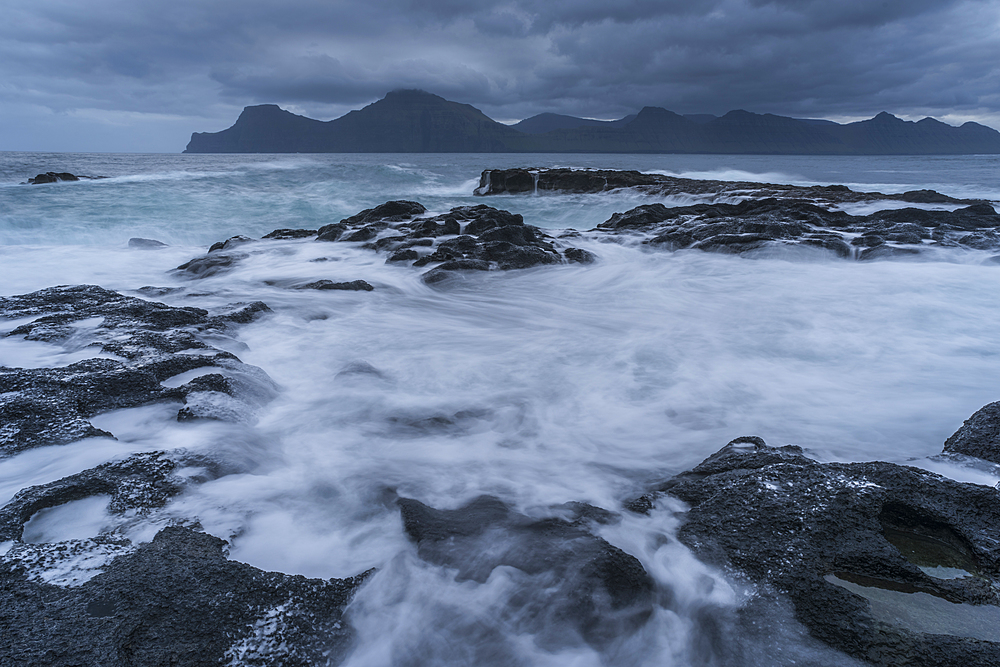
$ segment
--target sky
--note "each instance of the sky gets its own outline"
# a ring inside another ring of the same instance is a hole
[[[244,106],[269,102],[326,121],[370,103],[399,88],[418,88],[479,108],[491,117],[509,123],[544,111],[604,119],[620,118],[649,105],[678,112],[723,114],[731,109],[842,121],[868,118],[883,110],[912,121],[928,115],[953,124],[972,120],[1000,129],[1000,2],[993,0],[518,0],[478,3],[467,0],[237,0],[48,0],[44,2],[0,1],[0,151],[181,152],[194,131],[217,132],[233,124]]]

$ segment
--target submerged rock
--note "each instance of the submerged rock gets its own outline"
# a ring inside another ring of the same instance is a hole
[[[137,237],[133,237],[128,240],[128,247],[136,249],[156,249],[168,247],[166,243],[153,239],[149,239]]]
[[[456,569],[458,580],[486,581],[496,567],[512,567],[527,576],[526,591],[521,603],[530,610],[522,630],[533,634],[555,630],[565,638],[565,628],[573,629],[586,643],[599,648],[639,630],[653,613],[654,583],[637,559],[589,532],[586,521],[571,522],[556,518],[532,519],[514,511],[496,497],[483,496],[456,510],[437,510],[415,500],[403,498],[398,500],[406,532],[416,544],[419,556],[430,563]],[[598,509],[594,514],[604,517]]]
[[[28,340],[92,349],[96,357],[57,368],[0,368],[0,453],[9,454],[33,447],[66,443],[83,438],[114,435],[93,426],[88,419],[103,412],[165,401],[186,402],[185,419],[194,416],[247,421],[253,409],[271,398],[275,387],[263,371],[240,362],[236,356],[200,341],[200,333],[224,334],[230,327],[249,322],[270,309],[261,302],[236,306],[214,314],[199,308],[170,306],[123,295],[94,285],[55,287],[20,296],[0,298],[0,317],[35,319],[10,331],[6,336],[23,336]],[[200,369],[219,369],[216,373],[201,375],[177,387],[165,387],[163,382],[179,374]]]
[[[1000,544],[993,537],[1000,522],[1000,498],[995,489],[950,480],[929,472],[888,463],[820,463],[806,457],[798,446],[769,447],[759,438],[738,438],[691,470],[670,479],[626,506],[635,511],[648,512],[660,494],[669,494],[690,504],[678,537],[702,559],[740,574],[758,587],[761,595],[784,595],[794,604],[795,616],[817,638],[854,657],[880,665],[1000,664],[1000,626],[990,619],[1000,619]]]
[[[355,291],[373,291],[375,287],[363,280],[357,280],[346,282],[336,282],[324,279],[323,280],[315,281],[302,286],[301,289],[328,290]]]

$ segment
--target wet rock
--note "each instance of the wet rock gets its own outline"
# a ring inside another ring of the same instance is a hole
[[[972,456],[995,463],[1000,463],[1000,401],[985,406],[972,415],[955,433],[946,440],[944,447],[945,452],[967,455]]]
[[[840,257],[866,259],[896,258],[915,254],[923,248],[925,240],[931,240],[933,245],[957,245],[964,236],[966,245],[992,247],[995,227],[1000,227],[1000,219],[987,204],[976,205],[954,211],[930,211],[919,209],[894,209],[881,211],[865,216],[852,216],[840,211],[831,211],[809,202],[771,199],[745,200],[738,204],[703,204],[669,208],[659,203],[640,206],[624,213],[617,213],[590,233],[613,235],[637,234],[646,236],[644,243],[670,250],[693,249],[733,254],[755,253],[766,247],[805,245],[829,249]],[[858,253],[852,252],[851,246],[868,249]],[[962,232],[980,230],[971,235]]]
[[[552,169],[516,169],[482,171],[479,187],[475,190],[475,195],[488,195],[512,193],[530,193],[540,191],[558,191],[579,193],[600,192],[613,189],[643,186],[655,186],[665,181],[663,176],[652,174],[644,174],[637,171]]]
[[[322,241],[333,242],[339,240],[340,238],[348,228],[346,224],[338,223],[323,226],[318,230],[317,241]]]
[[[424,282],[437,282],[448,276],[447,271],[500,269],[509,270],[563,262],[563,258],[550,238],[537,228],[525,224],[521,215],[483,205],[457,207],[444,214],[432,217],[409,219],[410,214],[416,215],[423,208],[414,202],[387,202],[384,209],[377,207],[320,229],[319,240],[364,242],[363,248],[391,252],[388,262],[413,261],[413,266],[422,267],[437,263],[448,264],[440,271],[428,274]],[[402,213],[394,217],[386,215],[396,209],[389,205],[401,204]],[[429,247],[432,251],[424,254],[412,251],[413,247]]]
[[[353,226],[375,222],[403,222],[426,212],[426,208],[418,202],[403,200],[386,202],[371,209],[366,209],[341,221],[347,225]]]
[[[488,261],[469,259],[458,259],[444,262],[437,267],[425,273],[421,277],[422,281],[429,285],[439,283],[453,277],[455,272],[462,271],[489,271],[491,267]]]
[[[274,240],[293,239],[306,238],[318,235],[318,230],[298,229],[286,229],[277,229],[261,237],[264,239]]]
[[[522,604],[530,610],[524,630],[533,634],[560,628],[572,627],[587,644],[601,647],[638,630],[653,613],[654,584],[637,559],[588,532],[582,523],[573,523],[557,518],[533,519],[514,511],[496,497],[483,496],[456,510],[438,510],[411,499],[398,499],[406,532],[415,543],[420,557],[428,562],[455,569],[457,579],[485,582],[496,567],[504,566],[515,568],[526,576]],[[565,630],[556,630],[565,638]]]
[[[992,250],[1000,247],[1000,234],[992,230],[972,233],[964,236],[958,239],[958,243],[967,247],[980,250]]]
[[[516,168],[503,170],[484,170],[474,194],[479,196],[554,191],[582,193],[627,188],[658,196],[683,195],[739,196],[754,199],[774,198],[797,199],[830,204],[873,202],[889,200],[917,203],[958,203],[979,204],[977,200],[956,199],[931,190],[911,191],[900,194],[886,194],[875,192],[856,192],[843,185],[813,186],[801,186],[742,181],[722,181],[680,178],[659,174],[647,174],[635,171]]]
[[[805,456],[798,446],[770,447],[757,437],[737,439],[693,469],[666,481],[627,506],[635,511],[648,511],[664,493],[689,503],[679,539],[707,562],[736,571],[758,587],[761,596],[776,595],[792,601],[796,617],[814,637],[856,658],[876,664],[938,665],[955,664],[996,664],[1000,657],[1000,632],[983,631],[948,619],[960,611],[985,617],[1000,614],[1000,544],[991,538],[1000,522],[1000,497],[993,488],[956,482],[925,471],[887,463],[819,463]],[[940,603],[952,611],[941,614],[935,610]]]
[[[375,287],[363,280],[357,280],[346,282],[336,282],[326,279],[316,281],[302,286],[301,289],[330,290],[357,291],[373,291]]]
[[[878,246],[865,249],[859,256],[859,260],[874,260],[910,257],[920,254],[920,250],[916,248],[891,246],[887,245],[878,245]]]
[[[379,232],[387,227],[387,223],[372,223],[361,228],[351,233],[340,240],[351,242],[359,242],[368,241],[375,238]]]
[[[137,237],[133,237],[128,240],[128,247],[136,249],[157,249],[167,247],[167,244],[156,240]]]
[[[201,481],[217,478],[225,472],[225,467],[209,458],[184,452],[170,454],[163,452],[152,452],[133,455],[123,460],[104,464],[77,474],[47,484],[22,489],[0,511],[0,541],[21,540],[24,526],[36,512],[93,496],[106,495],[111,497],[109,508],[110,514],[135,516],[163,506],[185,487],[185,481],[173,473],[176,469],[187,466],[205,469],[206,476]]]
[[[226,663],[299,666],[340,663],[353,635],[343,615],[344,608],[369,573],[346,579],[321,580],[264,571],[227,559],[225,541],[186,527],[167,527],[149,543],[117,552],[96,576],[79,585],[55,586],[35,576],[31,557],[40,551],[33,545],[17,545],[0,562],[0,655],[15,656],[26,665],[201,665]],[[93,552],[82,554],[94,559],[110,550],[94,548]],[[79,547],[78,543],[61,543],[64,553]],[[50,548],[45,557],[56,560],[61,553]]]
[[[210,252],[210,254],[190,260],[175,268],[174,272],[182,272],[191,278],[201,279],[226,272],[241,260],[245,259],[250,255],[243,253]]]
[[[387,259],[387,263],[391,263],[415,260],[419,259],[419,255],[415,250],[409,249],[401,250],[394,253]]]
[[[71,173],[63,172],[47,172],[43,174],[39,174],[33,178],[28,179],[28,184],[39,184],[54,183],[62,181],[79,181],[80,178]]]
[[[223,250],[230,250],[238,246],[253,242],[255,239],[241,235],[231,237],[224,241],[217,242],[209,247],[209,253],[211,253]]]
[[[857,247],[868,248],[875,247],[884,244],[886,240],[882,235],[875,233],[867,233],[852,240],[850,244]]]
[[[0,316],[11,318],[36,318],[6,334],[59,345],[71,345],[73,349],[92,348],[94,355],[103,354],[114,358],[92,358],[63,367],[30,369],[0,368],[0,454],[11,454],[27,448],[66,443],[83,438],[113,435],[94,427],[88,419],[103,412],[158,402],[198,403],[208,390],[224,393],[231,409],[240,411],[240,422],[248,419],[254,408],[271,399],[275,386],[260,369],[241,363],[235,356],[198,340],[201,333],[225,336],[231,327],[249,322],[270,310],[262,303],[241,304],[213,313],[197,308],[180,308],[127,296],[95,286],[54,287],[24,295],[0,298]],[[196,378],[178,387],[166,387],[161,383],[182,373],[209,368],[226,377],[224,383]]]
[[[596,261],[596,256],[592,253],[586,250],[571,247],[566,249],[563,253],[567,261],[583,264],[590,264]]]

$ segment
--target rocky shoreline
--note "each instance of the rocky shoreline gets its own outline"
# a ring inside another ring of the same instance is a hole
[[[600,536],[604,527],[653,512],[677,512],[680,540],[696,557],[752,590],[752,600],[727,616],[706,614],[696,622],[706,639],[706,664],[746,664],[753,649],[724,637],[726,624],[765,630],[786,606],[814,639],[863,663],[877,665],[1000,664],[1000,496],[995,488],[959,482],[923,470],[884,462],[820,463],[795,446],[772,447],[756,436],[737,438],[692,469],[648,485],[616,508],[570,503],[532,517],[487,494],[457,509],[438,509],[391,492],[381,501],[398,509],[404,532],[424,562],[451,570],[459,581],[485,582],[497,567],[514,568],[529,584],[520,602],[529,612],[521,630],[557,645],[563,632],[610,656],[621,639],[643,632],[656,612],[677,605],[636,558]],[[234,462],[181,450],[136,453],[18,493],[0,509],[0,665],[202,665],[338,665],[350,651],[353,634],[347,605],[374,572],[328,581],[265,571],[228,559],[226,542],[204,532],[195,519],[178,520],[161,513],[186,489],[244,471]],[[842,189],[763,186],[741,203],[711,203],[669,208],[656,202],[616,215],[592,231],[551,235],[510,212],[484,205],[458,207],[433,216],[417,201],[390,201],[316,230],[278,229],[260,239],[234,236],[174,269],[175,275],[195,282],[224,274],[247,260],[298,243],[341,243],[383,255],[389,264],[419,268],[422,282],[439,290],[474,273],[601,261],[596,254],[574,245],[583,240],[632,242],[669,250],[693,249],[751,256],[777,244],[807,246],[858,259],[890,258],[942,246],[989,252],[1000,250],[1000,217],[987,203],[956,200],[933,193],[905,193],[913,202],[953,204],[956,210],[894,209],[856,217],[815,203],[859,202],[875,195]],[[115,438],[89,420],[112,410],[162,403],[180,421],[209,420],[253,424],[255,413],[279,392],[267,373],[211,342],[236,338],[240,327],[270,315],[263,302],[237,303],[213,311],[154,302],[177,288],[142,287],[129,297],[94,285],[58,286],[0,300],[0,317],[21,322],[5,335],[93,352],[90,358],[59,368],[0,368],[0,457],[91,438]],[[38,512],[105,495],[118,528],[93,538],[47,543],[25,542],[24,527]],[[564,188],[642,187],[659,194],[684,179],[644,179],[628,171],[554,175],[513,169],[504,179],[484,171],[484,195]],[[1000,464],[1000,402],[977,411],[945,444],[942,456],[972,465]],[[360,279],[338,282],[325,279],[273,281],[274,288],[368,293],[383,288]],[[126,527],[155,518],[162,527],[150,541],[131,542]],[[728,196],[738,191],[732,183],[718,192]]]

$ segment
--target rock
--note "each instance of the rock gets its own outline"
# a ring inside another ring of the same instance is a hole
[[[879,245],[875,247],[868,248],[860,253],[859,260],[874,260],[905,257],[912,256],[919,254],[920,250],[916,248],[908,248],[885,245]]]
[[[36,512],[97,495],[110,495],[109,513],[120,515],[144,514],[161,507],[184,488],[186,482],[173,474],[178,467],[192,466],[205,469],[209,475],[203,481],[219,477],[224,469],[218,462],[203,456],[181,453],[172,455],[165,452],[152,452],[133,455],[123,460],[108,463],[50,483],[20,490],[0,512],[0,541],[21,540],[24,526]]]
[[[453,276],[455,271],[487,271],[491,268],[489,262],[481,260],[467,259],[458,259],[444,262],[437,267],[423,274],[421,278],[423,282],[429,285],[435,284],[444,281]]]
[[[236,253],[210,252],[210,254],[190,260],[175,268],[174,271],[187,273],[188,277],[199,279],[210,277],[227,271],[240,261],[248,257],[248,253]]]
[[[208,252],[210,253],[222,250],[230,250],[240,245],[253,242],[255,239],[241,235],[236,235],[224,241],[217,242],[210,247]]]
[[[691,470],[674,477],[627,505],[635,511],[649,511],[660,494],[669,494],[689,504],[678,538],[702,559],[741,574],[757,587],[761,601],[789,599],[797,618],[813,636],[853,657],[876,664],[903,664],[921,666],[961,664],[999,664],[1000,634],[994,621],[982,620],[980,631],[953,621],[953,613],[1000,619],[1000,543],[991,538],[1000,522],[1000,497],[993,488],[956,482],[922,470],[886,463],[819,463],[806,457],[798,446],[768,447],[760,438],[738,438]],[[942,605],[952,611],[933,611]]]
[[[298,229],[277,229],[261,237],[264,239],[274,240],[307,238],[318,234],[318,230]]]
[[[368,241],[375,238],[379,232],[386,228],[388,224],[382,223],[372,223],[361,228],[353,232],[341,240],[349,242],[359,242]]]
[[[370,209],[366,209],[355,215],[340,221],[345,224],[352,225],[365,224],[375,222],[403,222],[426,212],[426,208],[418,202],[401,200],[387,202]]]
[[[596,256],[588,251],[578,248],[571,248],[566,249],[563,253],[567,261],[583,264],[590,264],[596,261]]]
[[[444,214],[433,217],[397,220],[424,209],[415,202],[388,202],[383,205],[343,220],[339,223],[320,228],[318,240],[364,242],[363,249],[392,252],[387,262],[413,261],[413,266],[420,267],[435,263],[448,263],[438,272],[425,274],[425,282],[437,282],[448,276],[448,271],[469,269],[486,270],[493,268],[509,270],[563,262],[563,258],[547,235],[537,228],[525,224],[521,215],[483,205],[457,207]],[[409,249],[416,246],[433,247],[433,252],[421,255]]]
[[[225,558],[225,541],[190,528],[175,526],[162,529],[151,542],[133,547],[92,540],[50,545],[16,545],[0,562],[0,654],[33,665],[200,665],[232,663],[262,665],[291,665],[338,664],[344,657],[353,633],[343,616],[344,608],[370,572],[346,579],[324,580],[267,572]],[[101,555],[118,553],[100,569],[104,571],[79,585],[58,586],[42,582],[34,573],[39,558],[55,561],[79,555],[95,560]],[[88,541],[93,548],[90,552],[79,552]]]
[[[946,440],[944,447],[945,452],[972,456],[995,463],[1000,463],[1000,401],[985,406],[972,415],[955,433]]]
[[[6,427],[0,431],[0,456],[33,447],[61,444],[89,437],[114,437],[90,424],[89,418],[106,411],[165,401],[202,404],[208,391],[223,392],[231,410],[239,411],[239,421],[248,420],[256,407],[271,399],[276,388],[262,370],[242,363],[235,355],[202,343],[195,334],[209,332],[222,336],[234,325],[247,323],[269,310],[264,303],[239,304],[213,313],[197,308],[180,308],[127,296],[95,286],[53,287],[33,293],[0,299],[0,316],[10,318],[36,318],[6,334],[56,344],[73,341],[74,348],[89,343],[95,356],[102,353],[116,358],[92,358],[63,367],[28,369],[0,368],[0,419]],[[204,368],[218,369],[217,380],[197,378],[179,387],[167,388],[160,383],[181,373]],[[100,322],[90,327],[77,324],[89,321]]]
[[[911,191],[900,194],[886,194],[875,192],[856,192],[843,185],[813,186],[801,186],[742,181],[722,181],[680,178],[661,174],[647,174],[635,171],[516,168],[503,170],[484,170],[474,194],[479,196],[556,191],[580,193],[601,192],[614,189],[627,188],[658,196],[681,195],[703,195],[748,197],[752,199],[780,198],[806,200],[831,204],[885,201],[890,200],[917,203],[956,203],[981,204],[978,200],[957,199],[929,190]]]
[[[332,290],[359,291],[373,291],[375,287],[363,280],[356,280],[348,282],[335,282],[325,279],[302,285],[301,289]]]
[[[165,247],[168,247],[166,243],[161,242],[157,240],[135,237],[128,239],[128,247],[138,249],[157,249]]]
[[[586,643],[599,648],[639,630],[653,613],[653,582],[637,559],[588,532],[585,521],[574,523],[557,518],[533,519],[514,511],[496,497],[483,496],[456,510],[437,510],[415,500],[403,498],[398,500],[406,533],[416,543],[419,556],[428,562],[454,569],[458,580],[486,581],[496,567],[505,566],[517,569],[528,578],[521,604],[531,611],[527,631],[535,633],[561,626],[575,629]]]
[[[738,204],[702,204],[669,208],[659,203],[639,206],[624,213],[616,213],[590,233],[616,236],[641,234],[646,236],[644,243],[670,250],[693,249],[725,253],[754,253],[766,247],[805,245],[829,249],[840,257],[866,259],[898,258],[919,253],[929,239],[932,245],[964,245],[985,248],[993,248],[1000,220],[991,207],[979,204],[954,211],[931,211],[920,209],[894,209],[879,211],[866,216],[852,216],[840,211],[830,211],[809,202],[769,198],[744,201]],[[867,249],[859,253],[852,251],[851,246]]]
[[[387,263],[391,263],[415,260],[419,259],[419,255],[415,250],[409,249],[401,250],[396,252],[387,259]]]
[[[322,226],[318,231],[317,241],[324,241],[333,242],[339,240],[340,238],[347,229],[346,225],[342,223],[336,223],[334,224]]]
[[[47,173],[37,175],[36,177],[27,179],[29,184],[39,184],[54,183],[62,181],[79,181],[80,178],[70,173],[62,172],[45,172]]]

